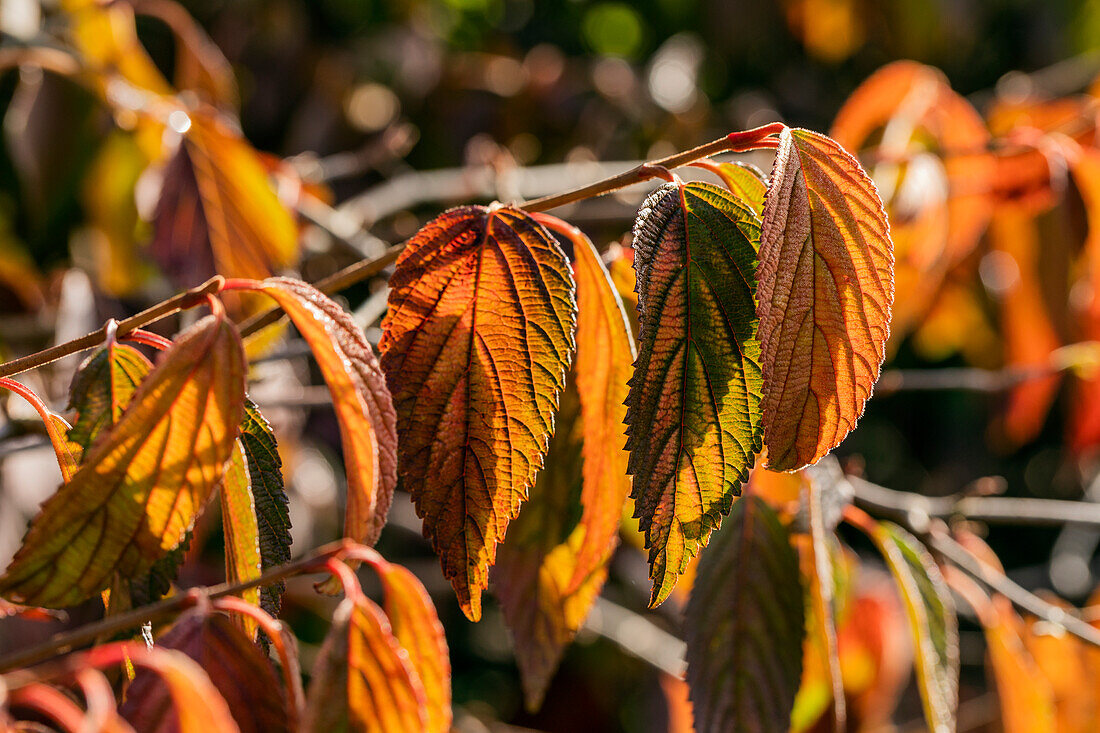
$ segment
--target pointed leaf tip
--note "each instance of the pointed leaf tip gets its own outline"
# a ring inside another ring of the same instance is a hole
[[[526,213],[508,206],[452,208],[425,226],[411,240],[396,264],[380,346],[382,361],[398,415],[401,480],[412,494],[419,516],[468,619],[480,619],[481,595],[509,522],[516,517],[543,462],[567,368],[571,360],[575,322],[574,281],[562,249],[543,227]]]
[[[690,183],[681,188],[673,183],[656,190],[644,203],[633,229],[640,329],[638,351],[627,402],[629,469],[633,477],[632,495],[649,550],[654,606],[667,598],[678,578],[730,509],[761,445],[760,416],[761,385],[754,296],[759,221],[752,211],[726,191],[712,184]]]
[[[853,157],[830,138],[807,130],[789,129],[782,132],[763,216],[760,250],[758,314],[764,385],[763,415],[764,443],[768,450],[768,468],[791,471],[817,461],[843,440],[861,415],[880,372],[889,331],[893,296],[893,251],[887,219],[873,183]]]

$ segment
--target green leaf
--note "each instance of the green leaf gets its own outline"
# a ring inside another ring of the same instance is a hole
[[[727,188],[744,203],[750,207],[758,216],[762,216],[767,190],[766,176],[757,168],[750,164],[735,162],[718,163],[715,171],[722,179]]]
[[[635,266],[639,299],[639,350],[627,400],[629,471],[634,477],[632,494],[649,553],[653,583],[652,606],[662,602],[740,493],[761,443],[760,414],[761,378],[754,297],[759,218],[729,192],[709,183],[690,183],[681,187],[672,183],[654,192],[644,203],[634,227]]]
[[[957,620],[949,589],[934,561],[922,544],[906,530],[890,522],[880,522],[872,538],[883,556],[901,591],[912,633],[918,684],[928,725],[934,733],[954,731],[958,694],[959,656]]]
[[[245,416],[241,424],[239,439],[245,454],[259,531],[259,546],[263,569],[267,570],[290,561],[290,550],[292,541],[288,499],[285,490],[281,460],[274,435],[270,425],[253,402],[245,399]],[[260,606],[272,616],[278,616],[286,581],[279,582],[262,588],[260,592]]]
[[[69,433],[69,439],[87,451],[102,431],[111,427],[117,422],[138,386],[152,368],[152,364],[136,349],[126,344],[112,343],[97,350],[83,362],[74,376],[70,391],[69,408],[77,410],[77,416]]]
[[[716,731],[788,731],[802,671],[802,646],[805,627],[803,595],[797,554],[791,545],[789,534],[769,505],[751,494],[737,501],[725,526],[701,558],[685,617],[687,676],[694,713],[695,729],[700,733]]]

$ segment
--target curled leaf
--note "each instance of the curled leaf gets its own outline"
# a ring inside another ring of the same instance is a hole
[[[373,546],[385,523],[397,481],[397,422],[389,390],[374,353],[362,331],[344,309],[309,284],[288,278],[271,278],[256,285],[257,289],[272,297],[288,315],[310,347],[329,388],[339,422],[347,472],[348,494],[345,518],[345,536]]]
[[[855,425],[879,375],[887,341],[893,297],[893,253],[888,224],[875,187],[854,158],[829,138],[806,130],[786,128],[781,135],[761,229],[758,306],[764,386],[763,413],[764,443],[768,450],[768,468],[790,471],[815,462],[841,442]]]
[[[131,577],[147,571],[155,561],[180,543],[221,477],[232,452],[243,411],[244,393],[244,356],[237,328],[223,317],[208,316],[181,334],[135,393],[131,404],[116,424],[92,445],[76,475],[45,503],[0,583],[0,593],[17,602],[56,607],[76,604],[106,587],[115,571]]]
[[[249,472],[240,439],[238,441],[222,480],[220,494],[225,550],[226,581],[230,583],[246,582],[259,577],[262,571],[259,541],[258,517],[251,487]],[[251,617],[239,616],[234,617],[252,640],[256,634],[256,623]],[[260,598],[259,588],[250,588],[240,593],[241,600],[258,606]]]
[[[791,724],[791,713],[801,677],[804,610],[798,560],[787,531],[768,504],[749,494],[736,502],[727,521],[699,563],[698,575],[686,611],[687,676],[694,713],[695,729],[701,733],[716,731],[787,731]]]
[[[418,514],[466,615],[473,621],[481,617],[481,594],[509,522],[516,517],[544,459],[565,374],[571,358],[575,313],[573,278],[560,247],[544,228],[525,213],[509,207],[470,206],[449,210],[418,231],[401,254],[390,282],[389,309],[383,322],[382,361],[398,414],[401,480],[412,494]]]
[[[654,192],[644,203],[633,229],[640,329],[638,353],[627,399],[629,469],[633,477],[632,494],[649,553],[653,583],[652,606],[662,602],[733,503],[760,447],[761,383],[754,300],[758,219],[750,210],[722,188],[705,183],[669,184]]]

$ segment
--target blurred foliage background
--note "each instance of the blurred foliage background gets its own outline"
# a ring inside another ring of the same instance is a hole
[[[824,131],[855,87],[883,64],[905,57],[942,69],[955,89],[981,109],[1021,83],[1047,85],[1054,96],[1082,91],[1100,67],[1100,3],[1096,0],[781,0],[646,0],[632,3],[589,0],[187,0],[181,3],[227,58],[238,86],[240,131],[256,148],[284,159],[331,204],[351,201],[391,180],[427,186],[414,172],[469,167],[495,171],[497,190],[508,192],[507,173],[532,166],[657,158],[737,130],[778,120]],[[0,349],[5,358],[74,337],[189,284],[156,265],[149,186],[141,153],[117,135],[118,119],[81,85],[24,67],[0,74],[4,142],[0,149]],[[505,724],[554,731],[655,731],[675,727],[685,702],[647,666],[595,634],[581,632],[538,714],[525,713],[506,631],[493,608],[479,626],[465,623],[419,532],[410,504],[399,497],[379,549],[389,558],[409,565],[433,590],[450,642],[460,730],[502,729]],[[1077,499],[1096,473],[1091,463],[1064,447],[1066,392],[1032,441],[1010,446],[988,429],[1004,394],[952,390],[884,394],[873,400],[856,433],[838,451],[843,458],[883,485],[937,495],[959,491],[984,476],[999,476],[1009,494]],[[299,552],[336,536],[340,484],[336,422],[310,386],[321,383],[300,354],[258,364],[253,395],[276,424],[291,484],[295,547]],[[10,399],[0,431],[0,558],[6,563],[39,501],[57,486],[51,450],[35,432],[33,416]],[[989,531],[988,539],[1015,578],[1029,588],[1052,587],[1079,603],[1092,587],[1093,534],[1033,528]],[[422,200],[373,216],[369,196],[348,210],[385,241],[400,241],[446,205],[485,198],[459,175]],[[0,30],[5,50],[52,44],[65,15],[49,0],[0,0]],[[892,368],[1000,367],[996,338],[975,329],[970,350],[924,350],[908,339],[896,345]],[[638,197],[625,195],[568,212],[603,248],[627,232]],[[305,643],[306,668],[333,606],[304,583],[291,583],[285,615]],[[643,555],[627,543],[619,554],[606,595],[626,608],[643,609],[649,588]],[[163,18],[138,13],[137,36],[164,78],[175,79],[181,59],[175,36]],[[221,578],[220,537],[215,519],[198,528],[181,584],[210,583]],[[327,235],[303,223],[301,272],[314,281],[354,258]],[[981,689],[982,651],[974,627],[963,627],[964,699]],[[378,282],[344,294],[376,340]],[[60,408],[74,361],[32,376]],[[535,186],[557,191],[593,178],[582,167],[574,180],[553,169]],[[895,720],[919,721],[919,704],[910,684]],[[681,598],[654,614],[655,622],[675,631]],[[47,632],[29,626],[0,642],[5,649]],[[123,234],[105,243],[88,234],[90,227]],[[985,320],[996,321],[991,298],[984,299]]]

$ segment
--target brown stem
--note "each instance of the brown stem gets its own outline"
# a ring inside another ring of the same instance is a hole
[[[198,287],[177,295],[137,314],[117,323],[116,335],[119,339],[139,328],[180,311],[188,309],[207,302],[207,297],[220,291],[224,279],[217,275]],[[45,365],[59,359],[99,345],[107,339],[109,326],[105,326],[82,337],[0,365],[0,377],[6,377]]]
[[[194,588],[185,593],[68,631],[57,634],[44,642],[0,657],[0,673],[38,663],[83,645],[91,643],[101,635],[113,635],[146,622],[168,617],[194,605],[203,596],[214,599],[237,594],[254,587],[269,585],[292,575],[317,570],[319,565],[329,558],[340,556],[355,544],[349,541],[339,541],[319,548],[309,555],[298,560],[274,568],[253,579],[235,584],[225,584],[204,588]]]

